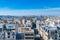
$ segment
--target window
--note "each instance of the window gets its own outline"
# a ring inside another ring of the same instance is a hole
[[[49,34],[49,29],[48,32]]]
[[[2,28],[0,28],[0,32],[2,32]]]
[[[24,34],[27,36],[31,36],[35,34],[33,34]]]
[[[60,34],[59,32],[59,36],[60,38]]]
[[[24,29],[29,31],[29,28],[26,28]]]
[[[54,35],[54,32],[51,32],[51,35]]]
[[[15,35],[14,31],[12,34],[13,35]]]
[[[14,36],[13,37],[14,39]]]
[[[10,35],[10,33],[7,34]]]
[[[55,30],[55,33],[57,33],[57,30]]]
[[[57,27],[58,30],[60,30],[60,27]]]
[[[10,38],[10,36],[7,37]]]
[[[46,30],[47,32],[47,29]]]
[[[9,29],[12,29],[14,27],[12,26],[8,26]]]
[[[26,27],[31,27],[31,25],[27,25]]]
[[[25,37],[25,39],[35,39],[32,37]]]
[[[34,29],[34,34],[38,34],[38,30],[36,29]]]
[[[54,38],[57,39],[57,37]]]

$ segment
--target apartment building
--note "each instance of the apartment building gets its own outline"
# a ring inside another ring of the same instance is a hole
[[[36,27],[38,30],[39,31],[40,31],[39,28],[40,21],[38,21],[40,20],[36,21]]]
[[[49,40],[51,38],[55,40],[57,40],[57,28],[55,28],[43,26],[44,27],[40,27],[40,34],[43,38],[45,40]]]
[[[33,40],[43,40],[42,37],[41,39],[39,34],[38,34],[34,36],[36,38]]]
[[[28,26],[25,24],[20,24],[20,26],[18,26],[18,31],[17,29],[18,32],[16,33],[20,35],[21,36],[17,39],[26,40],[34,40],[34,30],[32,30],[30,26]]]
[[[24,39],[27,40],[34,40],[34,29],[33,31],[30,27],[26,27],[24,31]]]
[[[3,25],[5,24],[0,23],[0,39],[2,39],[3,29]]]
[[[16,39],[19,40],[24,40],[24,24],[17,24],[16,27]]]
[[[25,19],[21,18],[23,19],[20,19],[20,24],[25,24]]]
[[[16,26],[15,25],[17,24],[5,24],[3,27],[3,39],[16,39],[16,29],[15,31]]]
[[[60,40],[60,26],[58,26],[57,29],[58,40]]]
[[[44,40],[50,40],[50,39],[54,40],[58,40],[57,29],[57,28],[54,24],[54,23],[51,24],[50,22],[49,25],[47,25],[43,23],[38,23],[37,26],[38,30],[39,28],[39,33],[41,37],[43,37]]]

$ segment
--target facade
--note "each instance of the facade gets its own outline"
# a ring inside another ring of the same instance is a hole
[[[24,39],[27,40],[34,40],[34,29],[33,31],[30,27],[26,27],[24,33]]]
[[[16,29],[16,39],[19,40],[24,40],[24,29],[23,31],[24,27],[24,24],[17,24]]]
[[[18,32],[16,33],[20,35],[19,39],[20,37],[20,40],[34,40],[34,30],[32,30],[30,26],[28,26],[25,24],[20,24],[20,26],[18,26],[18,31],[17,29]],[[23,38],[22,39],[22,37],[23,37]]]
[[[57,30],[58,34],[57,32],[58,38],[58,40],[60,40],[60,27],[57,27]]]
[[[2,39],[3,35],[2,37],[3,31],[3,25],[5,25],[0,23],[0,39]]]
[[[18,24],[17,29],[17,33],[23,33],[24,31],[24,29],[25,25],[23,24]]]
[[[15,26],[16,28],[15,24],[6,24],[2,27],[5,27],[5,29],[3,29],[3,39],[16,39],[16,33]]]
[[[50,39],[54,40],[58,40],[59,39],[58,36],[59,35],[58,32],[57,26],[53,26],[55,25],[49,23],[49,25],[45,25],[47,24],[37,22],[37,26],[36,26],[39,31],[40,36],[43,37],[43,40],[50,40]]]
[[[44,40],[48,40],[52,38],[54,40],[58,40],[57,35],[57,28],[50,28],[52,29],[48,28],[40,28],[40,34],[43,38]],[[45,29],[45,30],[44,31],[44,29]]]
[[[40,35],[38,34],[34,36],[36,38],[33,40],[42,40],[44,39],[40,39]]]

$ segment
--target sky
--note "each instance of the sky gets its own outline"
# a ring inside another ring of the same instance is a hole
[[[55,15],[60,15],[60,0],[0,0],[0,15],[9,15],[18,16],[31,15],[38,15],[36,16],[41,15],[53,15],[57,16]]]

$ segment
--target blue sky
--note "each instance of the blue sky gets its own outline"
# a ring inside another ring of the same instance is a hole
[[[50,8],[55,8],[60,7],[60,0],[0,0],[0,8],[7,7],[11,9],[37,9]]]
[[[22,15],[57,15],[55,14],[59,15],[60,13],[60,0],[0,0],[0,15],[16,15],[21,16]],[[4,11],[4,12],[3,13],[3,11]],[[19,14],[20,15],[18,15],[18,14]]]

